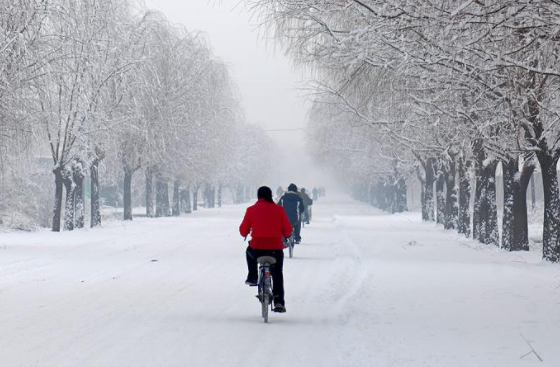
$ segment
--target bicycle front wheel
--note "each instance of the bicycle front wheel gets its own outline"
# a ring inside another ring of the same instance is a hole
[[[264,322],[264,323],[268,323],[268,318],[269,300],[269,296],[268,292],[264,292],[261,304],[262,304],[262,315]]]

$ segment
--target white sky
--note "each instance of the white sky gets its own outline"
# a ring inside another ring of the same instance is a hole
[[[305,128],[305,118],[304,93],[300,91],[302,77],[300,72],[294,70],[290,60],[280,51],[275,51],[273,41],[266,42],[257,25],[257,20],[252,17],[249,10],[238,0],[145,0],[148,8],[162,11],[172,23],[182,23],[191,31],[202,31],[207,34],[216,55],[228,65],[231,74],[239,88],[243,101],[243,106],[248,122],[261,124],[266,130]],[[302,147],[304,140],[304,130],[283,132],[268,132],[278,144],[283,146],[295,144]]]

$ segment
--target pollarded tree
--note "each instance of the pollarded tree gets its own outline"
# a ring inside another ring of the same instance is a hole
[[[111,160],[119,151],[119,144],[123,141],[122,137],[127,135],[126,131],[132,133],[138,130],[131,131],[131,122],[137,114],[137,108],[132,107],[128,96],[135,85],[134,81],[138,79],[138,65],[143,62],[146,35],[148,30],[141,18],[134,13],[131,4],[127,1],[123,1],[106,8],[105,26],[96,39],[98,46],[97,63],[97,71],[91,74],[90,84],[92,89],[90,117],[84,133],[86,138],[79,147],[82,158],[89,168],[91,183],[91,228],[101,224],[101,219],[99,195],[99,167],[101,163],[108,155]],[[126,150],[127,154],[139,149],[132,136],[128,135],[124,144],[129,144],[130,149]]]
[[[142,165],[146,171],[146,186],[147,216],[153,216],[153,178],[157,177],[156,187],[158,202],[158,216],[167,214],[169,205],[165,197],[169,172],[173,170],[168,164],[172,159],[172,144],[175,138],[174,131],[182,129],[183,107],[188,101],[189,91],[193,88],[194,80],[201,67],[201,62],[193,62],[204,49],[192,35],[182,29],[172,27],[160,13],[149,12],[144,16],[142,28],[145,35],[144,60],[137,67],[137,79],[131,81],[128,97],[134,118],[122,137],[119,152],[125,173],[125,196],[127,205],[125,209],[125,219],[131,219],[130,183],[134,172]],[[129,131],[134,139],[134,151],[126,147]]]
[[[40,135],[48,142],[54,163],[55,187],[55,204],[52,230],[60,231],[63,184],[66,188],[65,229],[73,229],[75,217],[76,183],[80,184],[83,180],[73,181],[72,167],[84,166],[75,162],[86,162],[88,155],[89,135],[99,127],[96,116],[99,112],[97,107],[104,89],[108,87],[109,81],[121,73],[121,65],[113,60],[119,56],[118,48],[113,42],[117,35],[113,31],[119,27],[114,24],[123,20],[119,16],[125,3],[103,1],[94,4],[62,0],[49,2],[48,16],[44,19],[38,43],[33,56],[35,60],[50,59],[49,63],[37,66],[40,76],[32,80],[29,84],[31,95],[34,99],[33,117],[37,124],[41,126]],[[83,223],[83,213],[78,213],[79,223]]]

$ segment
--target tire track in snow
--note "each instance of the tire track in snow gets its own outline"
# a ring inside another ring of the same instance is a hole
[[[346,230],[344,225],[335,216],[334,219],[336,235],[337,240],[334,247],[335,263],[340,275],[344,274],[344,277],[336,277],[331,285],[334,288],[342,291],[342,294],[337,296],[330,312],[331,316],[336,316],[343,325],[348,322],[349,315],[343,311],[345,307],[360,290],[364,281],[368,276],[368,270],[364,265],[362,261],[359,249]]]

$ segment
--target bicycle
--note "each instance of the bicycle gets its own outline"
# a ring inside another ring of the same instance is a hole
[[[284,248],[289,250],[289,258],[293,258],[293,253],[295,245],[294,230],[293,230],[291,235],[290,236],[290,237],[284,239]]]
[[[262,256],[256,259],[259,265],[258,288],[258,293],[257,297],[261,303],[262,311],[262,316],[264,320],[264,323],[268,323],[268,316],[269,306],[272,311],[273,303],[273,293],[272,280],[271,269],[276,263],[276,258],[269,256]]]

